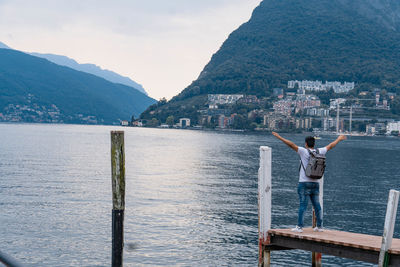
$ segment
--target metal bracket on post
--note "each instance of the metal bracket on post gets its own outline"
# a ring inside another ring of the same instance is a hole
[[[389,266],[389,257],[388,250],[391,248],[393,236],[396,217],[399,199],[400,192],[395,190],[390,190],[386,213],[385,222],[382,240],[381,250],[380,250],[378,266],[381,267]]]
[[[258,173],[258,203],[259,225],[259,267],[263,266],[264,267],[270,266],[270,251],[264,250],[264,245],[268,239],[268,232],[271,228],[271,191],[272,187],[271,178],[272,154],[272,151],[270,147],[262,146],[264,147],[260,147],[260,167]]]

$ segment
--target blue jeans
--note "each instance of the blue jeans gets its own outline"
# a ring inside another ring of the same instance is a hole
[[[317,182],[300,182],[298,186],[298,193],[300,202],[298,216],[298,224],[296,224],[300,227],[304,227],[304,214],[307,209],[308,203],[308,197],[310,197],[312,204],[314,208],[317,221],[317,225],[318,227],[322,227],[322,220],[321,207],[319,201],[319,183]]]

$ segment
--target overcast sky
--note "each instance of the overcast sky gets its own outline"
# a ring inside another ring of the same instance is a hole
[[[164,97],[170,98],[177,94],[197,78],[201,71],[231,32],[249,19],[254,8],[258,6],[261,0],[87,0],[0,0],[0,41],[15,49],[30,52],[51,53],[65,55],[74,59],[81,63],[92,63],[128,77],[143,85],[149,95],[157,99]]]

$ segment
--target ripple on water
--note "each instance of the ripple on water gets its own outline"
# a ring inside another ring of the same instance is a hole
[[[125,132],[127,185],[126,199],[125,236],[127,247],[124,256],[125,266],[253,266],[257,264],[258,251],[257,177],[260,145],[272,146],[273,201],[272,227],[291,227],[297,222],[297,205],[298,156],[271,136],[256,134],[239,134],[170,130],[123,128]],[[120,127],[60,125],[24,125],[0,124],[0,248],[21,261],[36,266],[109,266],[111,245],[111,196],[109,131]],[[328,153],[328,168],[325,178],[324,219],[326,228],[381,235],[387,198],[389,189],[399,187],[399,174],[396,165],[400,160],[400,144],[399,139],[351,138]],[[273,266],[304,266],[310,263],[310,253],[302,251],[282,251],[271,254]],[[324,266],[372,266],[368,264],[323,255]],[[300,144],[304,143],[302,135],[290,135],[289,138]],[[320,147],[331,141],[332,137],[323,137]],[[311,223],[311,213],[306,214],[306,222]],[[399,236],[399,224],[394,235]]]

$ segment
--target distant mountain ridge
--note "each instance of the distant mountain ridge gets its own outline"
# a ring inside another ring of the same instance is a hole
[[[132,87],[145,94],[148,95],[142,85],[134,81],[127,77],[125,77],[115,72],[108,70],[102,68],[94,64],[80,64],[75,60],[63,55],[47,54],[32,52],[30,54],[34,56],[46,59],[56,64],[63,66],[69,67],[76,70],[81,71],[92,74],[105,79],[111,82],[126,85]],[[0,48],[11,49],[12,48],[1,42],[0,43]]]
[[[156,102],[155,100],[129,86],[113,83],[97,76],[55,64],[45,59],[29,55],[20,51],[8,49],[0,49],[0,121],[30,122],[80,123],[103,124],[117,124],[122,120],[130,120],[133,114],[136,118],[150,105]]]
[[[147,95],[147,93],[143,87],[143,86],[134,81],[127,77],[125,77],[112,71],[104,69],[94,64],[80,64],[73,59],[65,56],[52,54],[45,54],[32,52],[31,55],[39,57],[44,58],[54,63],[62,66],[66,66],[76,70],[81,71],[95,75],[103,78],[114,83],[117,83],[129,86],[134,88]]]

